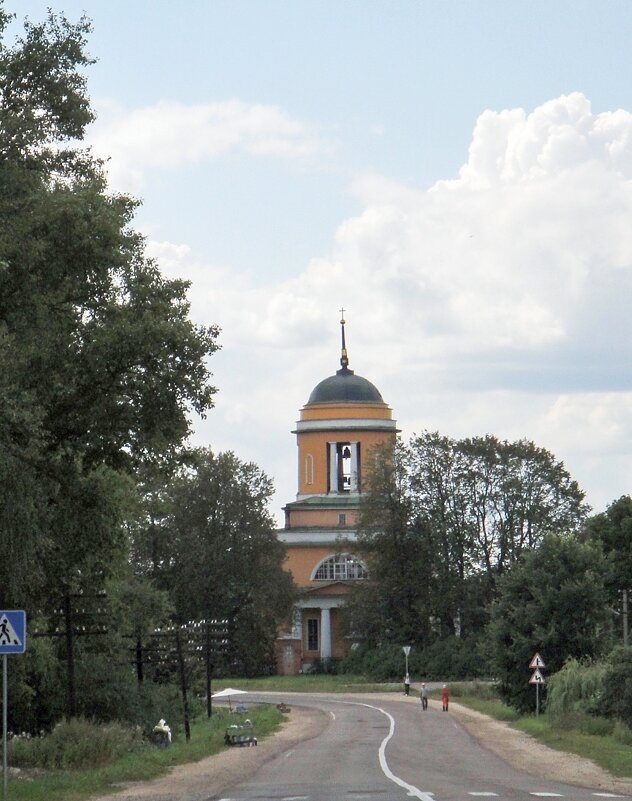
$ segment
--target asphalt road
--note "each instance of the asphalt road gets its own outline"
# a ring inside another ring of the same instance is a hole
[[[290,704],[320,708],[329,715],[330,723],[319,737],[298,744],[260,769],[255,776],[218,796],[212,796],[209,801],[378,801],[404,801],[411,798],[423,801],[468,801],[485,798],[507,801],[532,801],[539,798],[562,798],[577,801],[628,797],[544,780],[515,769],[487,750],[450,715],[433,704],[424,713],[417,699],[390,698],[332,696],[292,694]],[[288,701],[288,696],[252,693],[248,701]]]

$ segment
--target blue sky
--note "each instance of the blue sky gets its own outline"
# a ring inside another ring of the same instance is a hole
[[[86,73],[98,119],[87,136],[96,153],[108,157],[111,184],[144,200],[135,222],[167,274],[191,279],[192,314],[197,321],[222,325],[222,350],[210,363],[219,391],[216,409],[195,425],[195,441],[256,462],[276,480],[275,516],[296,495],[296,451],[291,429],[313,386],[339,366],[339,307],[345,306],[351,367],[378,385],[406,437],[427,428],[460,437],[490,432],[502,437],[532,439],[564,461],[597,512],[632,487],[632,400],[628,310],[632,279],[632,56],[632,4],[624,0],[549,2],[414,0],[143,2],[136,0],[6,0],[7,9],[40,21],[49,6],[75,21],[83,12],[94,21],[89,50],[99,60]]]

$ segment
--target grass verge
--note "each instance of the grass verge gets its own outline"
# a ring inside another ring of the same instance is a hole
[[[39,774],[24,771],[24,778],[9,778],[8,797],[13,801],[80,801],[120,789],[117,785],[132,781],[146,781],[166,773],[175,765],[197,761],[225,749],[223,740],[225,729],[229,724],[237,722],[235,715],[231,715],[226,709],[221,708],[214,711],[211,719],[199,718],[191,724],[191,740],[187,743],[183,734],[175,740],[169,748],[161,749],[149,745],[146,749],[123,757],[102,768],[76,771],[56,771]],[[278,729],[284,717],[273,705],[249,706],[248,717],[253,723],[257,737],[261,739]]]
[[[248,691],[345,693],[346,692],[402,692],[402,682],[382,683],[369,681],[365,677],[343,674],[339,675],[321,674],[303,674],[296,676],[274,676],[258,678],[213,682],[213,693],[229,686]]]
[[[548,746],[557,750],[569,752],[592,761],[613,775],[619,777],[632,777],[632,748],[624,744],[611,735],[592,735],[573,729],[561,728],[551,723],[546,715],[521,717],[512,725],[527,733]]]

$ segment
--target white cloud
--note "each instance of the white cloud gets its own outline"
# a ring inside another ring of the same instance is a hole
[[[467,161],[456,179],[439,182],[430,191],[417,191],[376,175],[358,179],[354,188],[364,207],[360,214],[339,224],[329,256],[312,259],[296,277],[274,285],[254,286],[247,277],[194,262],[186,251],[166,248],[173,271],[188,273],[194,282],[193,304],[196,316],[222,324],[224,350],[217,362],[223,399],[201,431],[212,440],[231,440],[285,483],[279,486],[279,506],[294,497],[294,442],[289,430],[315,383],[336,370],[339,353],[338,308],[346,306],[351,367],[374,382],[392,406],[406,436],[427,427],[458,436],[489,432],[508,438],[528,437],[557,454],[587,490],[596,509],[631,488],[632,389],[629,302],[632,286],[632,114],[621,110],[594,115],[585,96],[576,93],[550,101],[529,113],[521,109],[482,113],[475,127]],[[239,133],[242,143],[251,143],[250,133]]]
[[[96,155],[108,159],[107,166],[110,185],[120,190],[135,193],[143,187],[145,172],[149,169],[172,169],[186,164],[212,160],[234,149],[259,157],[271,157],[294,161],[307,159],[330,148],[306,124],[293,118],[283,110],[275,106],[245,103],[237,100],[189,105],[173,101],[162,101],[152,106],[128,111],[109,105],[102,117],[92,126],[87,140]]]
[[[513,183],[540,177],[547,177],[593,160],[604,163],[629,175],[632,166],[630,140],[632,128],[632,114],[622,110],[593,115],[588,99],[582,93],[576,92],[545,103],[529,114],[520,109],[499,112],[487,111],[480,115],[475,127],[467,164],[461,169],[460,180],[472,186],[488,186],[501,182]]]

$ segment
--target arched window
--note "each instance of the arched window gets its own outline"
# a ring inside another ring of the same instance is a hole
[[[354,580],[365,579],[369,576],[366,567],[358,557],[350,554],[339,554],[325,558],[316,568],[312,576],[312,580],[334,581],[335,580]]]

